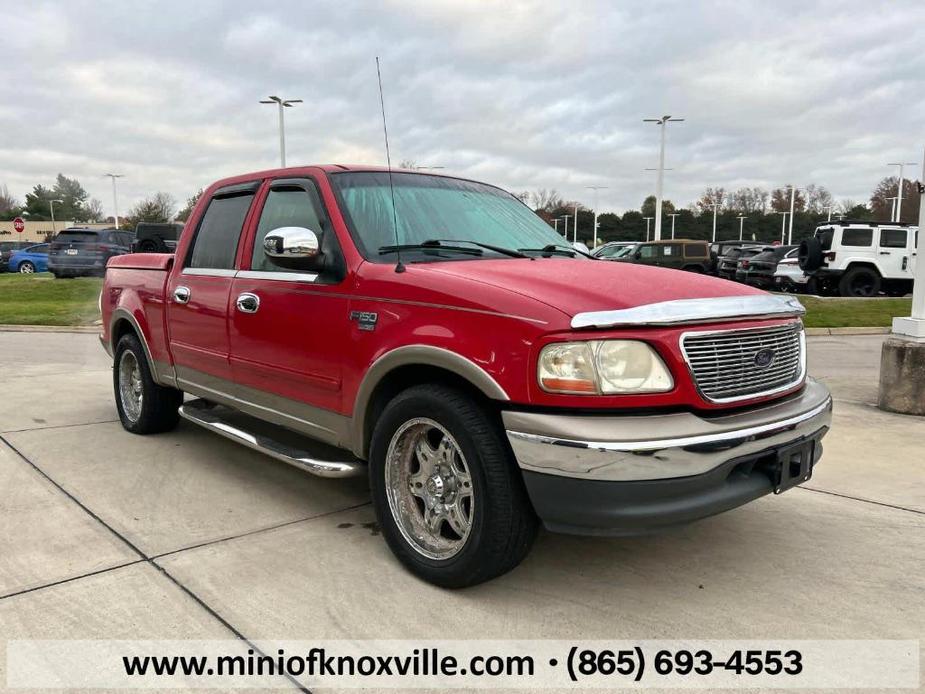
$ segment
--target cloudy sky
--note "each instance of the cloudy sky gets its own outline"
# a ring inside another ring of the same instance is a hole
[[[156,190],[168,191],[179,201],[216,178],[278,165],[277,117],[274,108],[257,102],[271,93],[306,102],[287,111],[288,163],[385,163],[374,58],[381,55],[393,161],[411,160],[520,191],[549,188],[591,204],[591,185],[609,186],[600,195],[601,209],[636,208],[654,188],[658,129],[641,119],[670,113],[687,119],[669,130],[665,196],[685,205],[705,187],[822,183],[839,199],[865,200],[891,161],[921,161],[925,136],[925,2],[594,2],[434,0],[222,2],[183,0],[101,2],[0,0],[0,85],[0,178],[20,200],[35,183],[50,184],[58,171],[77,178],[111,213],[112,199],[106,172],[120,172],[121,210]]]

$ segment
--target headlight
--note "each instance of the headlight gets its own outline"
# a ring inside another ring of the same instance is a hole
[[[548,392],[573,394],[612,394],[665,392],[673,389],[673,380],[665,364],[654,350],[644,342],[632,340],[602,340],[598,341],[557,343],[547,345],[540,353],[538,368],[539,385]]]

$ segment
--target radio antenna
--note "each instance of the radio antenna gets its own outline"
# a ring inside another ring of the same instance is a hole
[[[376,55],[376,62],[380,101],[381,107],[387,162],[393,218],[393,228],[397,261],[395,272],[400,273],[404,272],[405,268],[401,261],[399,235],[397,225],[397,215],[392,174],[389,143],[383,94],[379,57]]]

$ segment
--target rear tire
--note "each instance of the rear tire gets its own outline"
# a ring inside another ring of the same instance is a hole
[[[529,552],[538,525],[513,456],[500,428],[483,408],[463,392],[440,384],[413,386],[391,400],[376,423],[371,442],[369,471],[373,502],[380,527],[391,550],[407,569],[424,580],[446,588],[461,588],[481,583],[515,568]]]
[[[852,267],[843,275],[839,283],[839,292],[842,297],[874,297],[879,294],[881,286],[881,279],[879,274],[875,271],[866,267]]]
[[[140,435],[164,432],[175,428],[179,420],[179,408],[183,401],[183,393],[173,388],[161,386],[153,380],[144,350],[137,336],[128,333],[120,339],[115,350],[113,375],[114,395],[121,423],[126,430]]]
[[[22,274],[34,274],[36,271],[35,265],[30,261],[24,261],[19,265],[18,272]]]

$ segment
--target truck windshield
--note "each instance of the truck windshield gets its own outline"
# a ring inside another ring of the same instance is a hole
[[[530,249],[529,255],[542,255],[542,251],[550,246],[572,251],[567,241],[526,206],[510,194],[494,187],[470,181],[424,174],[392,173],[398,234],[393,225],[392,197],[388,172],[345,172],[331,175],[331,179],[356,242],[367,259],[376,262],[395,262],[394,254],[379,252],[400,243],[403,254],[418,260],[464,260],[511,257],[482,246],[482,254],[433,254],[426,250],[404,249],[405,245],[424,244],[434,239],[476,242],[514,251]]]

